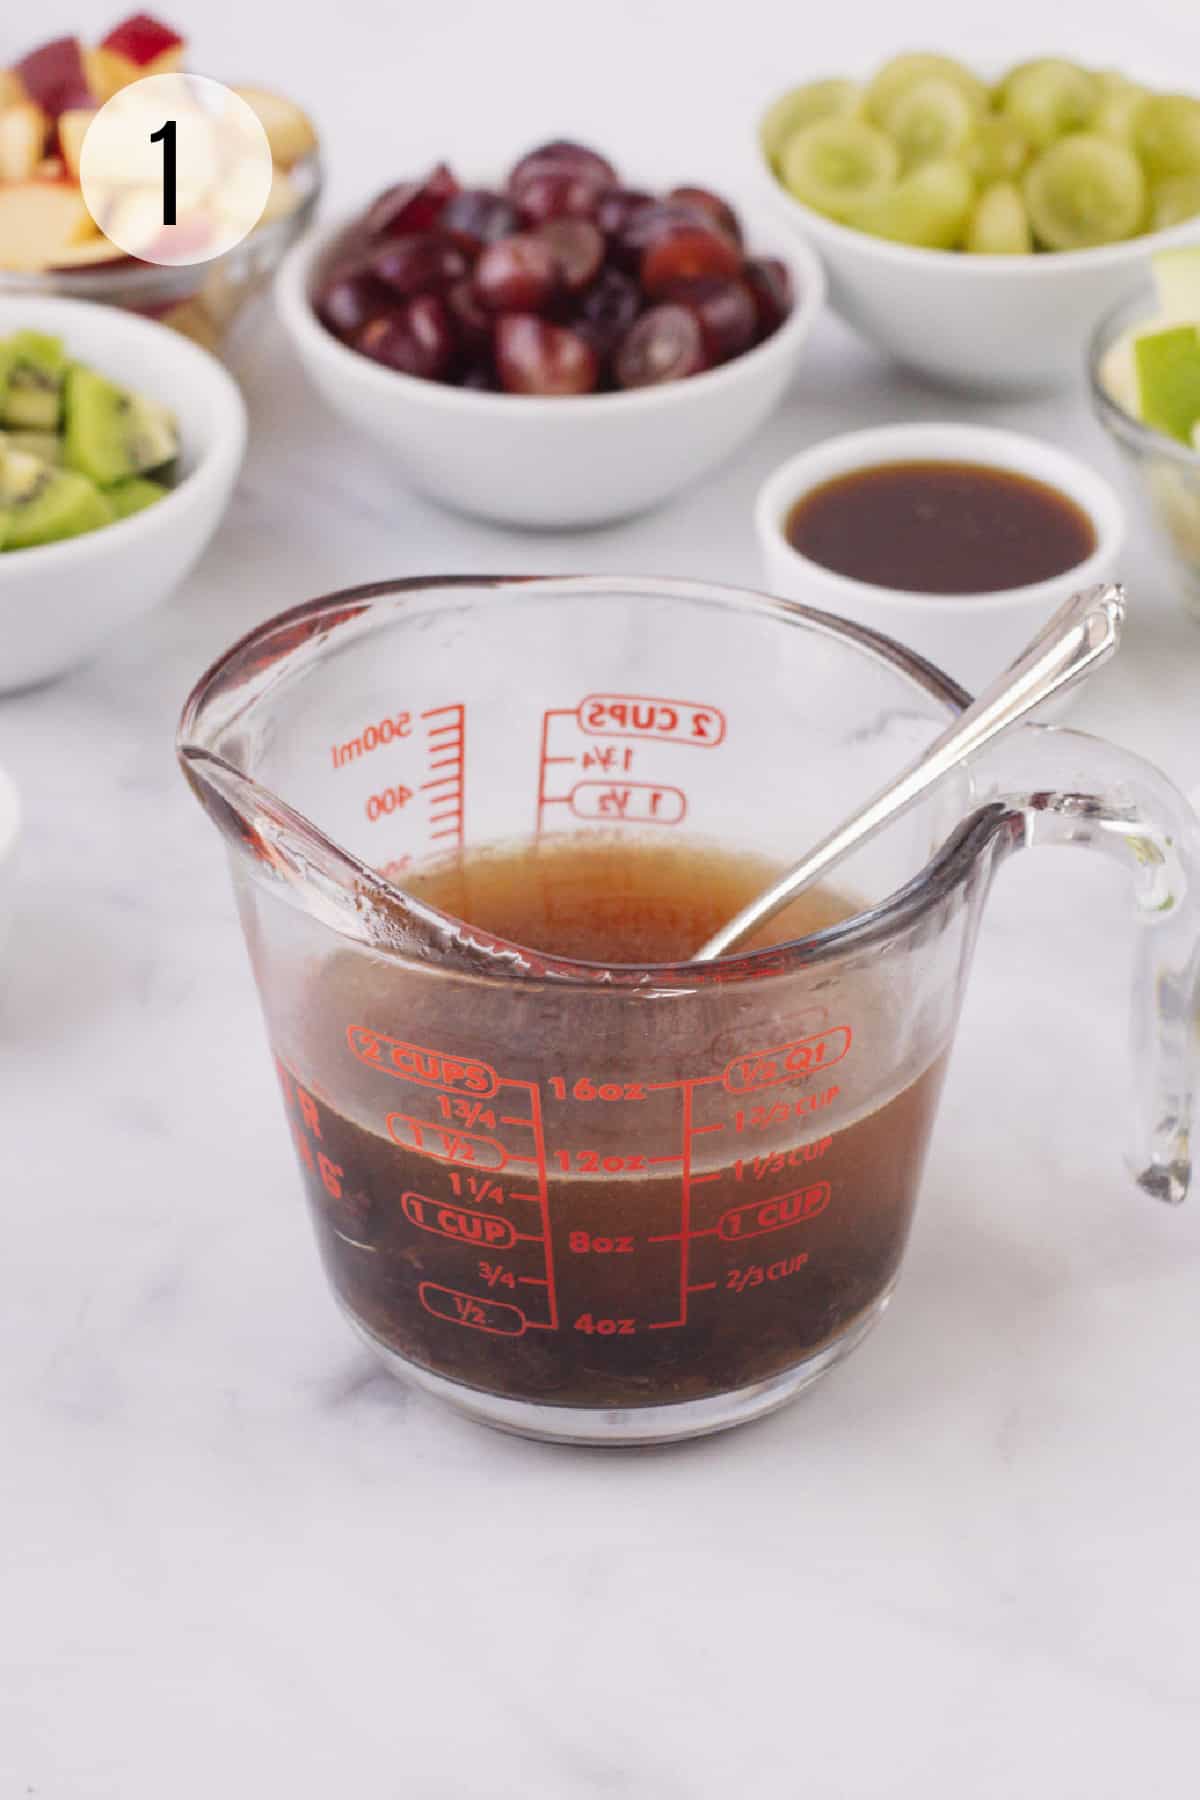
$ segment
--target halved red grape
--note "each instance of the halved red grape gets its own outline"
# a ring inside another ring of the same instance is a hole
[[[551,171],[529,177],[515,193],[516,202],[523,220],[531,224],[538,224],[558,217],[575,217],[588,218],[594,215],[603,191],[602,186],[590,177],[567,170]]]
[[[743,261],[740,249],[724,232],[713,228],[696,226],[681,226],[656,237],[643,252],[640,268],[641,281],[645,291],[652,299],[662,295],[676,282],[704,277],[729,277],[739,274]]]
[[[551,173],[579,176],[603,189],[618,186],[618,177],[614,168],[603,156],[587,147],[569,140],[553,140],[531,150],[516,163],[510,174],[507,185],[509,192],[516,196],[529,180]]]
[[[458,380],[458,386],[468,390],[486,392],[500,392],[500,385],[492,365],[484,363],[476,363],[467,367]]]
[[[366,272],[347,272],[332,276],[317,292],[314,303],[316,314],[334,335],[344,338],[352,337],[372,315],[388,304],[388,293]]]
[[[631,277],[612,267],[605,267],[595,281],[579,298],[576,315],[572,322],[574,329],[591,343],[602,362],[607,362],[638,316],[642,303],[640,289]]]
[[[485,244],[520,231],[520,219],[514,206],[506,196],[491,190],[480,188],[462,189],[448,200],[439,218],[439,228],[470,252],[475,253]]]
[[[460,342],[471,355],[485,354],[490,357],[494,317],[481,305],[472,280],[464,279],[451,287],[444,297]]]
[[[448,311],[443,301],[437,295],[420,295],[369,320],[355,336],[355,347],[372,359],[394,370],[429,380],[439,380],[447,375],[453,361],[456,345]]]
[[[506,392],[530,395],[565,395],[589,393],[596,388],[599,371],[594,349],[576,332],[529,314],[514,314],[503,317],[496,327],[496,364],[501,383]]]
[[[474,269],[474,285],[480,301],[490,311],[540,312],[549,304],[559,288],[558,266],[551,247],[534,233],[519,233],[497,240],[482,251]]]
[[[372,237],[390,237],[428,231],[436,225],[446,202],[458,192],[458,182],[447,165],[438,163],[424,179],[397,184],[381,193],[368,209],[364,222],[367,234]]]
[[[760,340],[772,334],[790,313],[794,302],[792,277],[786,264],[776,258],[748,258],[744,264],[742,278],[754,298],[758,315],[757,335]]]
[[[391,291],[404,297],[410,297],[418,293],[443,291],[467,275],[470,267],[468,256],[453,240],[438,233],[421,233],[387,241],[371,258],[370,272]]]
[[[639,269],[645,250],[662,237],[688,229],[712,230],[711,220],[699,209],[686,203],[652,200],[649,204],[633,210],[624,226],[611,241],[614,261],[636,273]]]
[[[753,296],[747,285],[739,279],[723,277],[702,277],[673,283],[665,297],[673,303],[687,306],[698,316],[710,362],[720,363],[740,355],[754,344],[758,331],[758,310]]]
[[[575,293],[584,289],[594,280],[603,265],[605,253],[605,240],[598,227],[587,219],[562,217],[549,220],[537,228],[535,235],[549,246],[555,261],[561,283],[568,292]]]
[[[668,196],[669,200],[696,207],[738,244],[743,243],[743,234],[739,218],[731,205],[716,193],[702,187],[685,185],[672,189]]]
[[[672,303],[652,307],[634,323],[617,350],[614,367],[615,378],[622,388],[635,388],[678,380],[697,374],[710,365],[698,315],[688,307]]]
[[[641,190],[614,188],[604,191],[600,196],[595,211],[595,222],[607,238],[619,238],[626,230],[635,215],[647,207],[655,204],[654,196]]]

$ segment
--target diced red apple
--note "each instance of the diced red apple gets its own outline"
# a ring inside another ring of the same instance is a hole
[[[0,110],[0,182],[8,183],[25,181],[32,175],[44,154],[48,120],[39,107],[31,101],[23,101]]]
[[[102,41],[100,48],[124,59],[135,67],[135,77],[174,72],[181,66],[185,44],[181,36],[171,27],[144,12],[130,16],[114,27]]]
[[[40,271],[59,263],[72,247],[94,235],[95,228],[78,189],[71,185],[29,181],[0,186],[0,268],[21,271]]]
[[[64,109],[92,106],[94,100],[89,87],[80,41],[74,37],[62,37],[40,46],[15,65],[14,70],[31,99],[39,105],[53,122]]]
[[[234,91],[248,104],[258,117],[266,132],[273,160],[285,169],[291,167],[316,148],[317,136],[311,121],[303,110],[290,101],[270,91],[251,87],[236,87]]]
[[[96,114],[95,109],[71,109],[60,114],[57,127],[58,150],[72,179],[78,182],[83,141],[87,131]]]
[[[98,106],[105,104],[114,94],[140,76],[142,71],[126,58],[99,47],[84,47],[83,58],[88,85]]]

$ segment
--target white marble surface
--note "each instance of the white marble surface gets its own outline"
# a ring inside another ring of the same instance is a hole
[[[1136,1195],[1122,1172],[1129,900],[1117,871],[1084,857],[1026,857],[1005,871],[990,905],[905,1275],[889,1318],[856,1357],[793,1408],[753,1428],[672,1451],[601,1453],[545,1449],[477,1430],[380,1374],[332,1309],[313,1251],[216,839],[175,771],[172,728],[189,683],[235,634],[296,599],[370,577],[445,569],[605,569],[755,578],[749,497],[786,451],[844,423],[948,414],[1025,425],[1114,467],[1079,400],[974,408],[907,381],[826,321],[788,407],[735,466],[658,516],[590,537],[523,539],[443,516],[413,499],[304,394],[265,322],[243,365],[255,442],[227,527],[183,593],[93,667],[45,692],[0,702],[0,759],[21,781],[30,822],[15,939],[0,975],[0,1133],[5,1169],[0,1291],[0,1795],[55,1800],[205,1800],[214,1793],[462,1800],[812,1796],[1164,1800],[1193,1791],[1200,1734],[1196,1304],[1200,1209],[1169,1214]],[[371,185],[368,146],[440,144],[438,90],[467,100],[466,143],[487,135],[472,106],[506,47],[522,120],[507,145],[570,120],[612,137],[593,78],[628,73],[632,137],[657,142],[669,66],[681,73],[678,163],[716,177],[733,140],[727,116],[706,136],[694,85],[728,77],[734,110],[774,80],[777,59],[760,39],[724,61],[683,3],[612,7],[632,62],[608,32],[586,71],[555,63],[557,9],[504,8],[535,33],[542,92],[494,8],[450,5],[412,41],[394,9],[348,0],[338,13],[368,31],[370,56],[329,91],[322,110],[345,195]],[[1126,649],[1075,718],[1154,758],[1186,788],[1200,783],[1200,639],[1175,609],[1163,567],[1136,533],[1126,567],[1134,604]],[[305,92],[329,69],[317,28],[269,5],[209,6],[212,69],[237,64]],[[1122,53],[1072,0],[1057,35]],[[111,5],[53,7],[47,26],[99,22]],[[1157,36],[1183,44],[1184,9],[1157,2]],[[758,3],[738,17],[782,32],[792,12]],[[1013,47],[1039,39],[1033,6],[1013,8]],[[850,24],[834,24],[822,61],[847,57]],[[929,5],[925,36],[944,39],[949,6]]]

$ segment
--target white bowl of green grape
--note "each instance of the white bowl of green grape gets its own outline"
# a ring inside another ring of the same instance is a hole
[[[894,57],[866,81],[835,78],[807,82],[778,96],[759,121],[759,152],[780,213],[822,254],[830,279],[830,303],[845,320],[897,360],[940,381],[984,392],[1034,391],[1064,385],[1081,377],[1083,347],[1092,324],[1121,294],[1148,251],[1200,238],[1200,96],[1152,90],[1115,71],[1091,69],[1050,55],[1022,62],[992,82],[950,56],[920,51]]]
[[[0,296],[0,693],[37,685],[89,660],[112,636],[168,597],[200,555],[223,516],[242,458],[246,434],[245,407],[233,378],[210,353],[159,323],[114,307],[56,296]]]

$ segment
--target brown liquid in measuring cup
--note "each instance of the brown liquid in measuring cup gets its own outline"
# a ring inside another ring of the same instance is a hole
[[[280,1052],[283,1082],[324,1256],[344,1305],[368,1333],[404,1358],[453,1381],[513,1398],[575,1406],[632,1407],[701,1398],[767,1380],[829,1346],[889,1290],[902,1254],[941,1078],[943,1044],[919,1067],[881,1076],[881,1046],[896,1042],[895,1007],[874,964],[854,985],[813,982],[764,1031],[761,993],[747,1034],[747,1002],[716,981],[682,1002],[571,988],[548,1015],[542,987],[534,1042],[521,1031],[519,986],[407,976],[349,954],[333,958],[311,985]],[[610,963],[683,960],[771,879],[773,864],[706,848],[580,838],[477,854],[410,878],[409,891],[487,931],[554,954]],[[769,942],[809,934],[854,910],[842,895],[817,888],[771,924]]]

